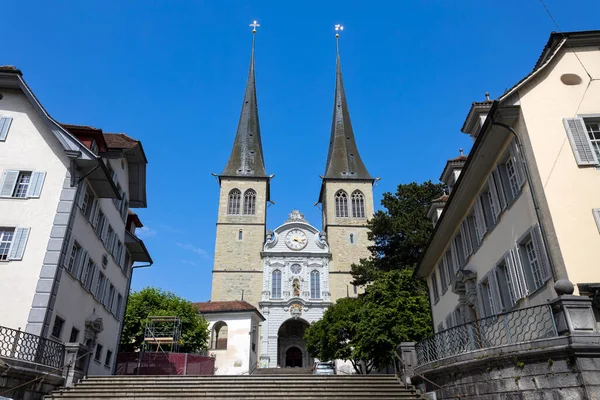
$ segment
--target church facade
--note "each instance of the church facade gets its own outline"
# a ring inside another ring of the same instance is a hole
[[[274,230],[266,230],[267,205],[270,200],[271,176],[266,173],[259,122],[254,65],[254,37],[251,59],[240,119],[231,154],[224,170],[218,176],[220,191],[212,285],[211,302],[233,301],[242,299],[255,307],[265,318],[260,327],[260,345],[256,350],[260,367],[309,367],[313,361],[308,354],[302,337],[309,324],[320,319],[327,308],[339,298],[358,295],[360,289],[352,284],[351,265],[370,255],[367,222],[374,212],[372,187],[374,182],[359,154],[352,128],[343,84],[339,52],[336,61],[336,81],[332,127],[326,165],[318,198],[322,211],[322,226],[317,228],[308,223],[301,212],[294,210],[283,224]]]

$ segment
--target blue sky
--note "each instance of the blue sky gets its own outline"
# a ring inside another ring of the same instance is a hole
[[[57,0],[50,2],[21,0],[3,3],[3,42],[0,63],[16,65],[45,107],[57,121],[96,126],[108,132],[123,132],[142,141],[148,158],[148,209],[136,209],[145,225],[141,233],[156,263],[152,268],[135,270],[133,289],[155,285],[195,301],[209,300],[219,186],[210,173],[223,171],[232,145],[240,112],[250,53],[251,29],[247,25],[256,18],[260,24],[256,50],[257,91],[263,144],[268,173],[274,174],[271,195],[276,204],[268,209],[268,227],[272,229],[281,224],[292,209],[300,209],[315,226],[320,227],[319,209],[312,206],[317,199],[326,157],[333,101],[335,57],[334,23],[345,25],[340,44],[345,86],[360,154],[372,175],[383,178],[374,189],[377,204],[385,191],[394,191],[399,183],[438,179],[446,159],[457,156],[459,147],[470,150],[471,140],[459,131],[472,101],[482,101],[487,90],[494,99],[532,69],[551,31],[557,30],[538,0],[511,0],[491,2],[464,0],[363,2],[357,1],[163,1],[133,0],[73,1]],[[545,0],[563,31],[599,29],[600,2],[596,0]]]

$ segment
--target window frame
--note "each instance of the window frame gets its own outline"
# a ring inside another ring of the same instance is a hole
[[[335,210],[335,218],[349,218],[348,199],[348,195],[342,188],[336,192],[334,196]]]
[[[351,195],[352,217],[355,218],[366,218],[365,207],[365,197],[362,191],[358,190],[353,191]]]
[[[274,299],[282,299],[282,271],[279,269],[274,269],[271,273],[271,298]]]
[[[250,188],[245,191],[244,194],[243,215],[256,215],[256,200],[257,194],[255,190]]]
[[[319,299],[321,298],[320,291],[321,293],[320,284],[320,272],[317,270],[312,270],[310,273],[310,298],[313,299]]]
[[[0,252],[0,261],[10,261],[10,251],[15,239],[16,228],[12,227],[0,227],[0,248],[2,249]],[[10,233],[10,238],[8,241],[6,238]]]
[[[234,188],[229,191],[228,196],[227,211],[227,215],[241,215],[241,205],[242,197],[241,192],[238,188]]]
[[[431,274],[432,293],[434,300],[434,304],[438,304],[440,297],[437,279],[437,275],[435,271]]]
[[[65,322],[65,319],[58,315],[55,315],[52,331],[51,329],[51,336],[59,340],[61,340],[60,339]],[[56,333],[57,327],[58,329],[58,333]],[[60,324],[56,324],[59,322],[60,320]]]

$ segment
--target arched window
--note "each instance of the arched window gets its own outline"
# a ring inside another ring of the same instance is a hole
[[[346,193],[342,190],[341,190],[336,193],[335,198],[335,211],[336,217],[348,217],[348,197]]]
[[[364,218],[365,216],[364,197],[363,193],[358,190],[357,190],[352,193],[352,213],[354,218]]]
[[[310,290],[310,296],[313,300],[314,299],[320,298],[320,276],[319,271],[313,270],[310,274],[310,283],[311,281]]]
[[[240,214],[241,192],[238,189],[234,189],[229,192],[228,207],[227,214],[233,215],[238,214]]]
[[[279,270],[274,270],[272,273],[272,296],[270,297],[278,299],[282,297],[281,290],[281,271]]]
[[[244,203],[243,214],[246,215],[255,215],[256,211],[256,192],[252,189],[247,189],[244,195]]]
[[[213,326],[211,344],[211,349],[220,350],[227,349],[228,331],[228,327],[226,323],[222,321],[218,321]]]
[[[350,244],[354,244],[354,234],[352,233],[351,232],[349,236]]]

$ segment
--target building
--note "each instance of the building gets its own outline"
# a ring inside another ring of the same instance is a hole
[[[445,383],[456,384],[440,367],[434,374],[430,363],[446,358],[448,368],[452,368],[455,354],[555,337],[563,329],[572,340],[581,334],[598,334],[587,293],[600,281],[600,272],[596,262],[600,245],[600,61],[600,31],[552,33],[532,71],[495,101],[474,102],[461,129],[475,140],[470,154],[448,161],[440,179],[449,186],[449,194],[434,201],[429,214],[435,226],[430,242],[415,273],[427,281],[436,336],[420,345],[420,373],[432,373]],[[468,346],[454,341],[459,330],[463,339],[467,337],[466,328],[474,330],[476,340]],[[583,357],[572,343],[566,346],[574,357]],[[564,330],[564,315],[576,322]],[[572,304],[579,304],[578,315],[568,313]],[[461,365],[473,365],[477,361],[463,357]],[[599,353],[597,346],[589,350],[588,356]],[[510,356],[523,357],[522,351]],[[487,379],[480,375],[474,381]]]
[[[78,372],[99,375],[110,374],[114,367],[134,262],[152,263],[143,242],[135,236],[135,229],[142,226],[138,216],[129,209],[146,207],[146,159],[141,142],[121,133],[105,133],[101,130],[85,126],[60,124],[50,116],[25,82],[20,71],[13,67],[0,67],[0,76],[0,262],[0,303],[5,305],[0,311],[0,324],[8,330],[21,330],[30,334],[65,344],[78,360]],[[91,359],[85,357],[86,351],[93,351]]]
[[[339,52],[337,54],[333,120],[325,170],[318,198],[323,210],[321,231],[310,225],[296,209],[284,224],[274,230],[266,229],[267,204],[270,200],[271,175],[266,173],[258,115],[254,63],[254,42],[240,119],[231,154],[224,170],[219,176],[220,191],[211,302],[244,300],[258,309],[265,319],[260,327],[260,345],[257,349],[261,367],[306,367],[312,364],[302,339],[303,333],[310,322],[320,319],[325,309],[339,298],[358,295],[359,289],[352,285],[351,264],[369,256],[367,220],[374,212],[372,187],[374,180],[368,172],[359,154],[351,124],[342,76]],[[219,333],[213,328],[213,338]]]

